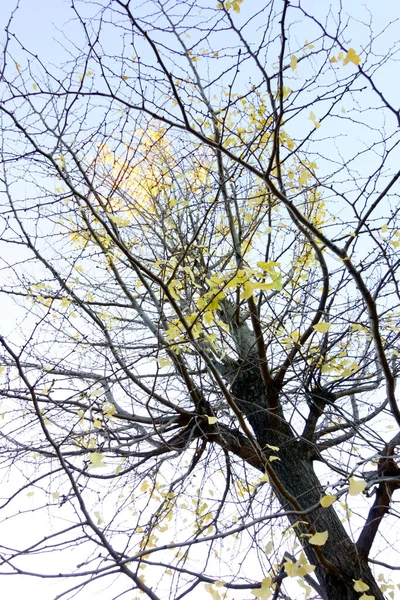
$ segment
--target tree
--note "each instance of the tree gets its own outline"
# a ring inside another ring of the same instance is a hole
[[[50,523],[32,542],[2,547],[2,572],[66,578],[66,595],[72,596],[98,580],[117,581],[107,597],[131,597],[132,589],[148,599],[198,597],[206,591],[214,598],[312,598],[349,600],[394,597],[394,584],[387,579],[394,552],[378,556],[394,542],[392,497],[400,482],[396,459],[400,413],[395,396],[399,335],[398,248],[400,244],[397,154],[400,118],[391,84],[398,45],[390,43],[391,27],[377,29],[365,10],[351,18],[348,3],[310,9],[309,2],[206,2],[73,2],[57,67],[34,53],[12,28],[20,12],[14,10],[5,31],[2,71],[2,260],[6,269],[1,292],[12,301],[16,325],[5,323],[2,338],[2,467],[12,480],[2,493],[4,513],[17,529],[26,510]],[[30,560],[49,553],[61,555],[56,567],[30,569]]]

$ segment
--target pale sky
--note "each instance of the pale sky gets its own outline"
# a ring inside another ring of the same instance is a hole
[[[39,55],[43,61],[55,64],[65,60],[66,54],[62,47],[63,41],[63,33],[73,31],[72,23],[64,28],[64,23],[74,17],[68,0],[20,0],[20,7],[10,31],[16,33],[21,42],[35,54]],[[65,584],[37,579],[12,576],[8,577],[3,576],[1,580],[1,591],[4,598],[35,600],[52,600],[60,590],[66,588]],[[398,18],[399,10],[398,0],[371,0],[367,2],[357,0],[343,3],[351,6],[352,15],[365,14],[365,4],[371,12],[374,29],[378,30],[389,20],[393,21]],[[13,520],[10,527],[3,527],[3,534],[15,542],[16,537],[25,541],[28,533],[35,537],[45,525],[28,513],[25,517],[19,517],[19,528],[16,533]],[[115,585],[112,590],[103,589],[105,583],[101,580],[96,584],[88,588],[88,593],[78,597],[84,600],[89,600],[95,597],[99,600],[108,600],[116,595]],[[397,99],[400,95],[400,72],[389,74],[383,72],[382,77],[391,77],[392,84],[387,93]],[[13,0],[3,0],[0,16],[0,29],[2,32],[10,13],[16,4]],[[10,298],[4,303],[0,323],[9,330],[12,319]],[[310,0],[303,3],[311,13],[326,9],[327,3],[320,0]],[[387,35],[382,35],[381,40],[383,50],[388,45]],[[262,0],[243,0],[243,12],[247,2],[262,2]],[[74,548],[72,559],[77,562],[77,552]],[[392,27],[390,34],[395,41],[395,32]],[[200,591],[198,596],[193,594],[191,598],[201,598]],[[35,564],[32,563],[31,571],[35,571]],[[42,563],[43,558],[39,556],[38,563]],[[40,518],[46,520],[45,512]],[[360,33],[365,31],[360,24]],[[48,564],[53,563],[50,555]],[[31,500],[25,498],[24,503]],[[132,592],[132,598],[136,595]],[[350,45],[354,42],[349,40]],[[3,538],[2,543],[6,544]],[[125,597],[131,599],[129,595]]]

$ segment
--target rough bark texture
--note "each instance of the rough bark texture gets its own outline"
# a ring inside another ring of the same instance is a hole
[[[279,388],[273,386],[273,390],[267,390],[255,360],[241,364],[235,375],[231,374],[231,389],[240,408],[247,417],[259,445],[263,448],[268,444],[279,447],[279,459],[271,464],[285,490],[295,497],[303,509],[318,505],[323,493],[321,485],[313,467],[313,448],[309,442],[296,438],[280,412],[277,427],[271,423],[268,394],[279,394]],[[349,537],[333,507],[324,508],[320,507],[309,514],[309,519],[318,532],[328,531],[329,536],[326,545],[319,547],[325,559],[334,566],[332,571],[321,565],[314,547],[306,542],[302,534],[310,532],[306,526],[295,527],[309,562],[316,566],[315,574],[323,591],[322,600],[358,600],[361,593],[354,591],[354,580],[360,579],[369,585],[368,594],[374,596],[376,600],[384,600],[384,596],[380,590],[369,568],[366,557],[359,554],[355,545]],[[274,489],[283,508],[293,510],[286,497]],[[288,518],[293,525],[302,518],[292,516]]]

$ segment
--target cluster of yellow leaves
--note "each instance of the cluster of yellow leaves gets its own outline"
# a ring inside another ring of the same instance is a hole
[[[210,594],[213,600],[221,600],[222,596],[219,590],[225,585],[223,581],[215,581],[213,584],[209,583],[204,585],[204,589]]]
[[[356,592],[365,592],[370,589],[370,586],[363,581],[361,580],[352,580],[354,581],[354,585],[353,587]],[[363,593],[362,597],[361,595],[359,599],[360,600],[375,600],[375,596],[373,596]]]
[[[218,296],[221,300],[225,295],[226,291],[230,289],[240,289],[240,295],[241,299],[246,299],[250,298],[255,290],[273,290],[282,291],[282,275],[278,270],[280,264],[274,261],[258,261],[257,264],[258,269],[254,269],[249,267],[245,269],[238,269],[235,273],[226,275],[217,275],[213,276],[207,280],[210,287],[210,292],[206,295],[211,295],[213,302]],[[259,281],[254,281],[254,278],[265,280],[268,276],[271,282]],[[208,307],[210,310],[211,303]]]
[[[229,11],[231,7],[236,13],[240,13],[240,4],[244,1],[242,0],[226,0],[223,2],[221,2],[217,4],[217,8],[222,9],[220,8],[224,8]]]
[[[246,145],[253,155],[261,158],[274,138],[275,121],[272,115],[268,111],[268,101],[260,91],[253,90],[250,100],[237,94],[228,94],[231,105],[229,109],[225,110],[220,120],[225,134],[223,142],[224,147],[236,152]],[[294,149],[294,142],[286,131],[280,127],[279,138],[282,148]],[[275,91],[275,98],[287,98],[292,91],[289,87],[284,86]]]
[[[209,289],[205,293],[194,295],[194,299],[198,310],[185,315],[185,324],[179,318],[170,321],[165,335],[168,342],[172,344],[171,348],[175,351],[179,351],[179,345],[185,344],[188,334],[187,328],[191,329],[189,334],[196,339],[203,335],[213,345],[216,335],[204,330],[210,326],[215,325],[226,331],[227,326],[217,317],[217,311],[221,308],[220,303],[232,289],[240,291],[240,298],[244,300],[249,299],[258,290],[275,290],[280,291],[282,287],[282,275],[278,269],[280,264],[273,261],[258,261],[256,269],[250,267],[231,272],[227,271],[223,274],[215,274],[205,280]],[[185,289],[184,278],[176,278],[170,281],[168,288],[171,295],[175,300],[179,300]],[[192,281],[193,287],[197,285]],[[266,282],[267,277],[271,280]]]
[[[383,593],[388,592],[388,594],[392,600],[394,600],[395,596],[395,592],[396,586],[399,591],[400,589],[400,584],[395,585],[389,581],[386,580],[385,576],[382,572],[378,577],[378,581],[380,582],[380,588]]]
[[[311,573],[315,570],[315,566],[308,563],[306,558],[304,552],[301,552],[299,559],[293,563],[291,560],[287,560],[284,564],[284,567],[287,574],[290,578],[297,577],[302,577]]]
[[[251,484],[244,480],[240,479],[236,479],[234,483],[235,483],[235,487],[237,488],[237,493],[239,498],[244,498],[248,496],[248,494],[250,494],[254,492],[254,485]]]
[[[346,54],[343,52],[339,52],[339,53],[336,58],[334,55],[330,60],[331,63],[335,63],[339,61],[343,61],[343,65],[348,65],[346,64],[352,63],[356,65],[356,66],[359,65],[360,61],[361,60],[359,55],[357,54],[353,48],[350,48]]]
[[[260,589],[252,589],[251,592],[255,597],[261,600],[268,600],[272,595],[274,591],[274,586],[272,586],[272,579],[269,577],[267,577],[262,580]]]
[[[397,249],[400,245],[400,231],[396,230],[389,231],[388,225],[384,224],[381,228],[381,236],[382,238],[387,240],[386,234],[388,233],[390,234],[389,243],[393,248]]]
[[[336,357],[327,358],[325,362],[321,366],[321,373],[326,374],[331,374],[337,379],[350,376],[354,374],[359,371],[360,367],[357,361],[347,356],[346,351],[342,352]]]

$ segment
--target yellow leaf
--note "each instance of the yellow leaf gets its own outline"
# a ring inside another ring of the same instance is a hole
[[[95,452],[90,454],[89,459],[89,468],[100,468],[108,466],[104,463],[103,457],[104,459],[103,454],[98,452]]]
[[[275,261],[271,261],[273,260],[267,262],[263,261],[259,261],[258,260],[257,265],[259,268],[269,272],[271,271],[274,273],[275,273],[274,268],[280,266],[280,263]]]
[[[353,48],[350,48],[347,53],[344,59],[343,60],[343,65],[345,65],[351,62],[357,66],[360,62],[360,57],[358,56]]]
[[[172,360],[168,358],[162,357],[161,356],[158,360],[159,366],[162,367],[160,368],[169,366],[172,364]]]
[[[263,476],[256,482],[258,483],[260,483],[264,482],[269,483],[269,477],[267,472],[265,472]]]
[[[216,587],[223,587],[225,586],[225,582],[222,580],[218,580],[220,581],[215,581],[214,584]]]
[[[322,497],[320,501],[321,506],[325,508],[329,507],[330,506],[334,503],[337,498],[335,495],[327,495],[323,497]]]
[[[98,429],[101,428],[102,424],[102,423],[101,419],[97,418],[95,418],[94,421],[93,426]]]
[[[336,57],[333,56],[330,60],[331,63],[336,63],[337,61]]]
[[[329,329],[331,325],[329,322],[321,322],[313,326],[313,329],[318,332],[322,333],[326,333]]]
[[[265,443],[265,448],[268,448],[272,450],[277,452],[279,451],[279,447],[277,446],[271,445],[267,443],[266,445]]]
[[[266,555],[269,555],[273,550],[273,545],[272,541],[269,541],[266,545],[264,550]]]
[[[351,496],[355,496],[360,494],[361,493],[365,490],[367,483],[363,480],[358,480],[353,477],[352,476],[349,480],[350,483],[349,488],[349,493]]]
[[[359,580],[353,580],[354,582],[354,590],[358,592],[362,592],[366,591],[371,587],[364,582],[365,581]]]
[[[205,584],[205,590],[212,596],[213,600],[219,600],[221,599],[220,592],[219,594],[218,590],[214,589],[213,585],[209,583],[210,584]]]
[[[316,117],[315,113],[312,110],[309,115],[309,119],[313,122],[315,127],[318,128],[320,127],[320,124],[317,118]]]
[[[364,594],[358,599],[361,600],[376,600],[375,596]],[[393,594],[392,597],[393,599]]]
[[[295,55],[292,55],[290,63],[290,67],[294,72],[297,66],[297,59]]]
[[[63,308],[68,308],[72,302],[73,301],[65,297],[61,300],[60,307]]]
[[[325,544],[328,538],[328,531],[324,531],[322,532],[318,532],[311,537],[309,539],[309,543],[313,545],[316,545],[321,546]]]
[[[214,416],[207,416],[208,422],[209,425],[213,425],[217,423],[217,418]]]
[[[301,579],[297,581],[298,585],[304,589],[306,593],[305,598],[305,600],[306,600],[309,598],[310,598],[312,592],[312,588],[305,583],[302,579]]]
[[[247,281],[243,284],[243,289],[241,293],[241,298],[244,299],[249,299],[253,294],[253,292],[257,284],[253,282]]]
[[[251,592],[255,597],[260,599],[261,600],[267,600],[271,597],[273,593],[271,589],[270,589],[272,582],[271,577],[266,577],[268,578],[263,579],[261,583],[261,588],[259,589],[252,589]]]
[[[210,311],[206,311],[204,314],[204,320],[207,325],[211,325],[211,324],[213,320],[213,313],[210,309]]]
[[[111,418],[115,415],[116,411],[116,409],[114,405],[108,402],[106,402],[103,404],[102,411],[105,417]]]
[[[315,566],[308,563],[306,558],[304,552],[301,552],[300,558],[297,562],[287,561],[283,564],[286,572],[289,577],[302,577],[311,573],[315,570]]]
[[[104,521],[101,516],[100,512],[99,511],[95,511],[94,514],[97,520],[97,525],[101,525]]]

